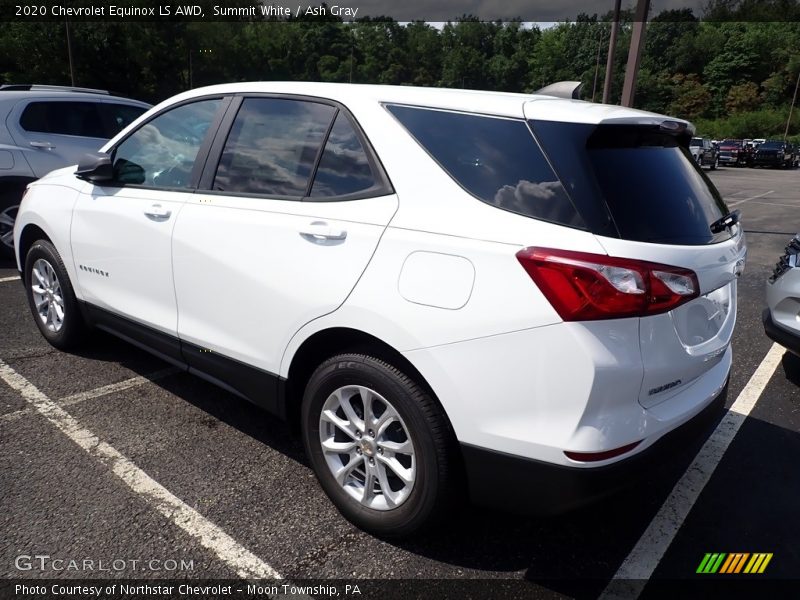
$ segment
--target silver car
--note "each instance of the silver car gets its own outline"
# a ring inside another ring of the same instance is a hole
[[[795,353],[800,355],[800,234],[797,234],[786,247],[767,283],[766,296],[768,308],[763,312],[763,319],[765,331],[768,337]]]
[[[0,257],[13,258],[13,227],[20,199],[27,184],[55,169],[78,163],[84,154],[95,151],[109,139],[147,110],[150,105],[140,101],[112,96],[107,91],[42,85],[2,85],[0,89]]]

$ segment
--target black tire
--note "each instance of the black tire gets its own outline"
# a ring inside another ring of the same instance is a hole
[[[712,164],[710,168],[712,171],[717,169],[717,168],[719,164],[718,158],[716,158],[714,162]]]
[[[78,302],[65,267],[61,258],[54,246],[48,240],[38,240],[30,248],[25,258],[24,277],[27,298],[35,323],[46,340],[55,347],[62,350],[67,350],[76,346],[84,339],[87,329],[79,308]],[[45,261],[53,270],[60,286],[60,296],[63,301],[63,317],[60,327],[56,330],[52,330],[47,327],[38,313],[34,299],[34,292],[32,288],[32,282],[36,279],[33,273],[34,265],[40,260]]]
[[[392,365],[373,357],[359,354],[343,354],[327,360],[318,367],[307,384],[302,405],[302,434],[306,452],[322,488],[344,516],[358,527],[378,536],[390,538],[407,537],[436,522],[450,504],[453,495],[455,452],[453,435],[441,408],[420,385]],[[350,495],[336,480],[324,456],[320,439],[320,417],[324,404],[334,391],[349,385],[365,386],[381,395],[401,417],[414,447],[416,476],[409,495],[399,506],[386,510],[377,510],[364,505]]]

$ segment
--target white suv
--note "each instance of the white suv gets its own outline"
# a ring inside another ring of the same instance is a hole
[[[86,153],[95,151],[148,109],[150,105],[135,100],[113,96],[102,90],[42,85],[0,85],[0,258],[11,258],[13,254],[13,226],[22,193],[27,184],[55,169],[73,164]]]
[[[662,437],[723,400],[732,358],[730,343],[736,315],[736,277],[743,267],[746,248],[740,224],[687,151],[693,130],[687,122],[649,113],[546,96],[455,90],[311,83],[242,83],[191,90],[153,108],[77,167],[64,168],[29,186],[14,229],[19,265],[37,326],[54,347],[69,348],[90,325],[112,332],[298,425],[311,463],[324,490],[347,518],[374,533],[397,536],[411,533],[435,519],[462,488],[477,502],[521,509],[565,509],[613,489],[631,464],[655,467]]]

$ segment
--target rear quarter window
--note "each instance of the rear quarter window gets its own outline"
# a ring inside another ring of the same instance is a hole
[[[386,105],[389,111],[441,167],[465,190],[483,202],[521,215],[574,227],[584,227],[583,221],[573,206],[564,188],[543,154],[525,121],[519,120],[398,105]]]

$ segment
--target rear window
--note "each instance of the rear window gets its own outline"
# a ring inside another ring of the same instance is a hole
[[[106,130],[106,137],[110,138],[114,136],[144,113],[146,109],[138,106],[112,103],[101,103],[97,105]]]
[[[532,126],[562,180],[569,190],[578,209],[596,233],[607,235],[615,228],[617,237],[629,240],[664,244],[697,245],[715,243],[730,238],[730,231],[712,234],[710,224],[729,212],[720,194],[705,174],[695,164],[687,149],[681,146],[677,138],[650,126],[608,125],[593,125],[535,121]]]
[[[388,109],[438,164],[465,190],[483,202],[522,215],[574,227],[585,227],[558,178],[544,156],[525,121],[387,104]]]

